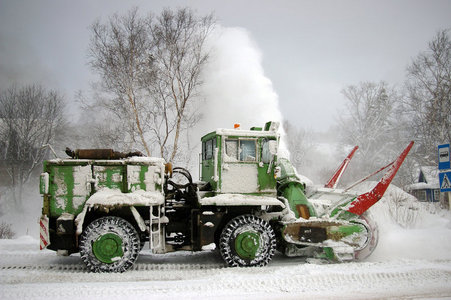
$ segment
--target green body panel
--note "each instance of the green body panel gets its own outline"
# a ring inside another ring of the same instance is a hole
[[[359,216],[343,209],[345,207],[350,203],[356,199],[354,198],[352,198],[352,199],[341,204],[331,211],[330,217],[334,217],[338,219],[351,220],[359,218]]]
[[[269,190],[275,191],[277,186],[277,181],[274,175],[275,165],[276,160],[277,162],[277,157],[274,155],[272,163],[268,163],[263,161],[263,148],[264,138],[260,138],[258,141],[260,152],[260,160],[258,170],[258,181],[259,191],[263,192]]]
[[[134,164],[132,165],[127,165],[126,170],[126,183],[124,183],[125,188],[127,192],[132,192],[137,190],[154,191],[162,191],[162,184],[164,180],[164,176],[161,172],[160,168],[164,168],[164,166],[158,167],[152,165],[140,164]]]
[[[335,258],[335,254],[333,250],[333,248],[329,247],[324,247],[323,249],[323,253],[318,255],[317,254],[317,258],[322,258],[330,260],[334,260]]]
[[[51,160],[44,163],[44,174],[41,178],[40,188],[44,201],[44,207],[49,217],[57,218],[64,213],[72,214],[76,216],[83,210],[85,203],[93,193],[104,188],[118,190],[124,193],[132,192],[137,190],[154,191],[162,191],[164,179],[162,173],[164,170],[164,165],[159,163],[134,161],[129,162],[125,160],[96,160],[69,159],[65,160]],[[46,186],[48,186],[48,193],[45,193]]]
[[[365,230],[364,229],[361,224],[350,224],[348,225],[336,226],[332,226],[328,228],[328,235],[333,238],[331,239],[338,240],[339,240],[344,237],[349,236],[355,233],[359,233]]]
[[[210,159],[208,160],[203,160],[202,165],[202,175],[201,180],[203,181],[210,182],[210,183],[214,190],[216,190],[216,182],[214,179],[214,159]]]
[[[40,194],[44,195],[44,194],[49,191],[46,191],[46,176],[45,178],[44,174],[48,175],[48,173],[44,173],[40,175]]]
[[[91,167],[87,165],[52,165],[48,167],[50,180],[49,193],[53,201],[50,201],[50,216],[57,217],[63,213],[67,213],[75,215],[79,214],[82,211],[85,201],[89,198],[91,190],[86,181],[88,177],[92,176]]]
[[[288,200],[291,209],[294,213],[297,219],[300,217],[298,210],[296,207],[298,205],[305,205],[309,211],[310,217],[316,217],[317,215],[315,210],[312,205],[308,200],[304,193],[305,185],[301,182],[296,173],[290,161],[286,159],[282,158],[277,161],[280,171],[280,175],[277,179],[279,186],[278,190],[281,195]]]
[[[127,170],[128,180],[128,191],[141,190],[147,190],[152,187],[147,187],[146,184],[146,174],[148,171],[148,166],[128,166]],[[133,178],[133,180],[129,179]],[[134,173],[133,175],[131,174]]]
[[[293,182],[286,183],[282,189],[282,196],[287,199],[291,209],[294,213],[297,219],[300,217],[297,207],[297,205],[304,205],[308,208],[310,217],[316,217],[316,213],[313,207],[306,197],[304,193],[304,187],[301,183],[293,181]]]
[[[118,189],[123,192],[127,191],[124,179],[126,174],[126,170],[125,166],[99,166],[95,165],[97,166],[93,166],[94,172],[94,177],[98,179],[96,184],[98,190],[102,188],[105,187],[112,189]]]
[[[277,162],[277,165],[280,169],[280,174],[278,178],[277,179],[278,183],[282,185],[285,183],[291,182],[293,181],[300,182],[300,180],[297,175],[293,166],[289,160],[284,158],[279,158]]]
[[[275,190],[276,188],[277,182],[275,178],[274,177],[274,167],[271,168],[269,172],[268,171],[268,170],[270,166],[269,164],[263,164],[263,167],[259,167],[258,170],[258,182],[259,190],[263,192],[266,190]]]
[[[204,153],[202,153],[201,172],[201,180],[210,183],[212,190],[216,191],[219,186],[219,180],[221,172],[220,164],[217,166],[215,166],[215,150],[213,147],[213,152],[208,159],[205,158]],[[222,141],[220,137],[215,132],[211,132],[213,133],[208,134],[201,139],[204,147],[205,147],[205,142],[212,140],[215,142],[216,148],[221,149],[222,147]],[[217,153],[217,160],[220,161],[221,159],[221,153],[219,150]],[[216,173],[219,178],[215,178],[215,168],[217,168]]]

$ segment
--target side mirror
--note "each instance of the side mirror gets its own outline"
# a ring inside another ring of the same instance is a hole
[[[278,144],[276,140],[270,140],[269,142],[268,140],[269,151],[272,156],[276,155],[278,151]]]
[[[266,140],[263,142],[262,157],[262,162],[267,164],[269,163],[273,160],[275,155],[277,155],[278,145],[276,140]]]

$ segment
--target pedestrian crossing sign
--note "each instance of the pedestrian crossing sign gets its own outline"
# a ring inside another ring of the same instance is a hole
[[[439,173],[440,191],[443,192],[451,192],[451,171],[449,172],[445,172]]]

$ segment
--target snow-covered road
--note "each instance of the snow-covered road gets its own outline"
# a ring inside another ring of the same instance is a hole
[[[59,257],[49,250],[39,251],[38,241],[26,236],[15,240],[0,240],[0,299],[90,299],[94,298],[137,299],[209,298],[296,299],[303,298],[344,299],[415,298],[440,298],[451,297],[451,259],[396,259],[392,260],[354,263],[328,264],[320,261],[288,258],[278,254],[266,268],[226,268],[218,255],[214,252],[206,252],[196,253],[184,252],[162,255],[152,255],[144,250],[134,269],[122,274],[104,274],[88,273],[78,255],[67,257]]]
[[[111,299],[324,299],[424,299],[451,298],[451,215],[449,211],[438,210],[434,205],[422,204],[412,198],[408,208],[398,214],[401,221],[410,220],[409,226],[401,226],[392,219],[390,203],[397,193],[405,193],[392,185],[382,200],[370,209],[379,227],[379,243],[374,253],[365,262],[342,263],[332,264],[317,260],[306,260],[302,258],[289,258],[277,253],[268,266],[261,268],[227,268],[218,254],[214,251],[173,253],[162,255],[151,255],[147,249],[143,251],[133,269],[123,274],[107,274],[89,273],[78,255],[59,257],[53,251],[47,250],[40,251],[38,240],[27,235],[13,240],[0,240],[0,299]],[[363,190],[370,190],[370,186],[363,186]]]

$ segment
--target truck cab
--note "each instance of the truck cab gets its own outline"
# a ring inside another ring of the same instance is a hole
[[[272,122],[267,122],[264,128],[258,127],[253,127],[248,130],[242,130],[238,128],[232,129],[218,129],[209,133],[202,137],[201,172],[201,181],[206,183],[207,196],[218,194],[234,193],[260,195],[276,195],[276,180],[274,176],[276,165],[279,136],[277,133],[278,123]]]

